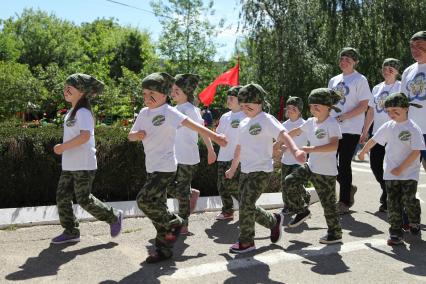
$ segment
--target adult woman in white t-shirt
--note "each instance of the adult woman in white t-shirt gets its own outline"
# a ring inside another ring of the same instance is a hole
[[[328,87],[341,95],[342,99],[336,106],[343,111],[339,115],[333,111],[330,115],[336,118],[340,125],[342,133],[342,139],[339,140],[339,145],[337,153],[338,159],[338,173],[337,180],[340,185],[340,190],[338,208],[341,215],[349,212],[349,208],[354,204],[354,196],[357,189],[352,183],[352,173],[351,164],[352,158],[358,144],[364,123],[365,113],[368,107],[368,103],[372,96],[367,79],[361,74],[354,69],[358,63],[359,55],[357,50],[351,47],[347,47],[342,49],[340,53],[339,66],[342,73],[332,78],[329,82]]]

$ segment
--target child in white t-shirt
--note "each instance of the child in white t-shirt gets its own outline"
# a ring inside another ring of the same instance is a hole
[[[238,187],[240,172],[239,167],[232,178],[226,178],[225,173],[230,167],[233,159],[237,140],[238,131],[238,127],[240,123],[246,116],[241,109],[238,99],[238,93],[242,86],[233,86],[227,92],[227,107],[231,110],[221,116],[216,132],[226,135],[228,142],[228,146],[220,148],[217,163],[218,173],[217,180],[217,188],[222,201],[222,211],[216,216],[216,220],[232,220],[234,216],[233,199],[239,200],[239,194]]]
[[[194,173],[196,169],[196,165],[200,162],[198,143],[198,133],[186,127],[178,127],[176,135],[175,146],[176,156],[178,164],[175,178],[167,190],[168,194],[177,199],[179,203],[179,215],[183,220],[183,225],[181,229],[181,234],[188,235],[188,218],[190,214],[190,204],[195,203],[200,193],[198,190],[191,188],[191,184]],[[193,105],[194,99],[194,92],[198,85],[199,80],[199,76],[194,74],[179,74],[175,76],[175,82],[172,88],[171,96],[176,105],[177,110],[200,125],[204,125],[204,121],[201,116],[200,109]],[[206,136],[202,136],[204,142],[207,148],[208,154],[208,164],[214,163],[216,159],[216,154],[210,139]]]
[[[234,157],[232,161],[231,168],[226,172],[227,178],[232,178],[238,167],[239,162],[241,162],[241,172],[239,184],[240,199],[239,203],[240,207],[240,234],[239,241],[230,247],[230,251],[236,253],[241,253],[251,251],[255,249],[254,239],[255,231],[255,222],[267,228],[271,229],[270,239],[272,243],[278,242],[282,234],[282,228],[283,216],[280,214],[272,214],[258,206],[254,204],[268,185],[271,173],[273,170],[273,161],[272,156],[274,139],[284,143],[299,162],[304,161],[305,157],[303,152],[298,149],[294,142],[287,134],[285,129],[279,121],[272,116],[262,111],[262,107],[266,93],[261,86],[254,84],[248,84],[240,89],[238,95],[238,99],[243,111],[247,117],[240,122],[236,147]]]
[[[289,202],[292,206],[291,210],[297,215],[289,222],[296,225],[301,223],[300,220],[305,220],[310,214],[309,208],[304,207],[304,201],[301,197],[300,191],[305,189],[300,186],[308,180],[312,182],[318,194],[324,213],[328,228],[327,233],[324,237],[320,238],[319,242],[325,244],[342,243],[342,231],[336,206],[336,194],[335,192],[337,169],[336,153],[341,135],[341,130],[336,120],[330,116],[330,110],[340,112],[340,109],[334,106],[342,97],[332,90],[327,88],[320,88],[312,90],[308,98],[310,111],[314,117],[310,118],[302,125],[289,132],[289,135],[293,137],[306,133],[310,146],[306,146],[302,148],[309,156],[308,162],[295,170],[285,178],[285,186],[288,191]]]
[[[59,217],[61,225],[65,230],[62,234],[52,239],[52,244],[59,244],[71,242],[78,242],[80,239],[80,232],[78,228],[78,221],[74,215],[72,205],[74,192],[79,205],[97,219],[109,223],[111,237],[116,237],[121,233],[123,216],[123,211],[115,209],[99,200],[91,194],[92,186],[97,167],[96,153],[94,133],[95,122],[92,114],[89,98],[102,92],[104,85],[102,82],[91,76],[86,74],[72,74],[66,80],[64,90],[64,97],[67,102],[71,103],[72,107],[65,117],[64,122],[64,128],[63,143],[55,145],[54,150],[55,154],[62,155],[62,172],[59,181],[56,196]]]
[[[397,245],[402,243],[403,230],[402,229],[403,222],[401,212],[404,207],[408,216],[410,230],[412,234],[418,234],[420,231],[420,206],[419,201],[416,197],[417,185],[419,177],[420,166],[420,162],[419,158],[421,150],[425,150],[425,145],[421,130],[411,119],[408,119],[408,110],[410,106],[420,108],[423,106],[413,103],[409,103],[408,97],[402,93],[394,93],[386,98],[384,105],[391,120],[382,125],[373,137],[368,141],[359,154],[360,160],[363,160],[366,153],[377,143],[385,145],[385,167],[384,178],[386,185],[388,209],[388,219],[390,224],[388,245]]]
[[[155,242],[156,250],[150,254],[146,260],[147,263],[155,263],[172,257],[172,248],[180,233],[183,221],[179,216],[170,212],[167,207],[167,187],[174,179],[176,175],[177,163],[175,152],[176,134],[177,129],[182,126],[189,128],[205,136],[209,137],[221,146],[226,146],[226,137],[217,134],[193,121],[173,107],[169,106],[166,102],[175,80],[172,76],[166,73],[153,73],[143,79],[142,83],[144,103],[146,107],[141,110],[128,136],[130,141],[142,141],[144,147],[147,176],[146,182],[137,196],[138,207],[152,220],[157,232]]]

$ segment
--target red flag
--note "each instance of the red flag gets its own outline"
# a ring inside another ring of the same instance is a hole
[[[207,87],[201,92],[198,96],[201,102],[206,106],[208,106],[213,102],[216,91],[217,86],[222,85],[226,85],[235,86],[239,84],[239,62],[236,66],[222,74],[218,77]]]

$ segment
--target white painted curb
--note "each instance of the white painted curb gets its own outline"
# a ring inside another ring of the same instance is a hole
[[[38,207],[30,207],[14,208],[0,209],[0,228],[5,228],[12,225],[23,226],[28,226],[46,224],[59,224],[59,218],[56,206],[40,206]],[[195,211],[196,212],[220,211],[222,207],[222,203],[219,196],[214,196],[210,197],[199,197]],[[280,193],[263,193],[256,204],[266,209],[283,208],[282,194]],[[125,201],[121,202],[107,202],[110,206],[124,211],[125,217],[139,217],[144,216],[143,212],[139,210],[135,201]],[[74,205],[74,210],[76,217],[80,220],[94,220],[96,219],[78,205]],[[176,199],[168,199],[167,201],[168,207],[171,212],[178,212],[178,203]],[[311,195],[311,204],[318,202],[319,200],[317,193],[313,188],[308,188],[308,190]],[[238,210],[238,204],[234,199],[234,208]]]

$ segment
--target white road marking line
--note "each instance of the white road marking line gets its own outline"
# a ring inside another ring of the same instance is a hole
[[[308,248],[301,250],[296,250],[292,253],[284,252],[282,251],[257,255],[253,257],[233,259],[229,261],[225,261],[213,262],[185,268],[179,269],[172,274],[169,278],[180,279],[186,279],[204,276],[210,274],[217,273],[230,270],[234,270],[244,268],[250,268],[260,264],[273,265],[282,262],[300,260],[306,259],[302,255],[308,255],[311,257],[324,255],[328,255],[336,253],[342,254],[343,253],[349,253],[354,251],[363,250],[368,248],[367,244],[368,244],[374,247],[386,246],[386,239],[366,239],[368,240],[363,240],[346,243],[340,246],[334,245],[326,246],[320,246]]]

